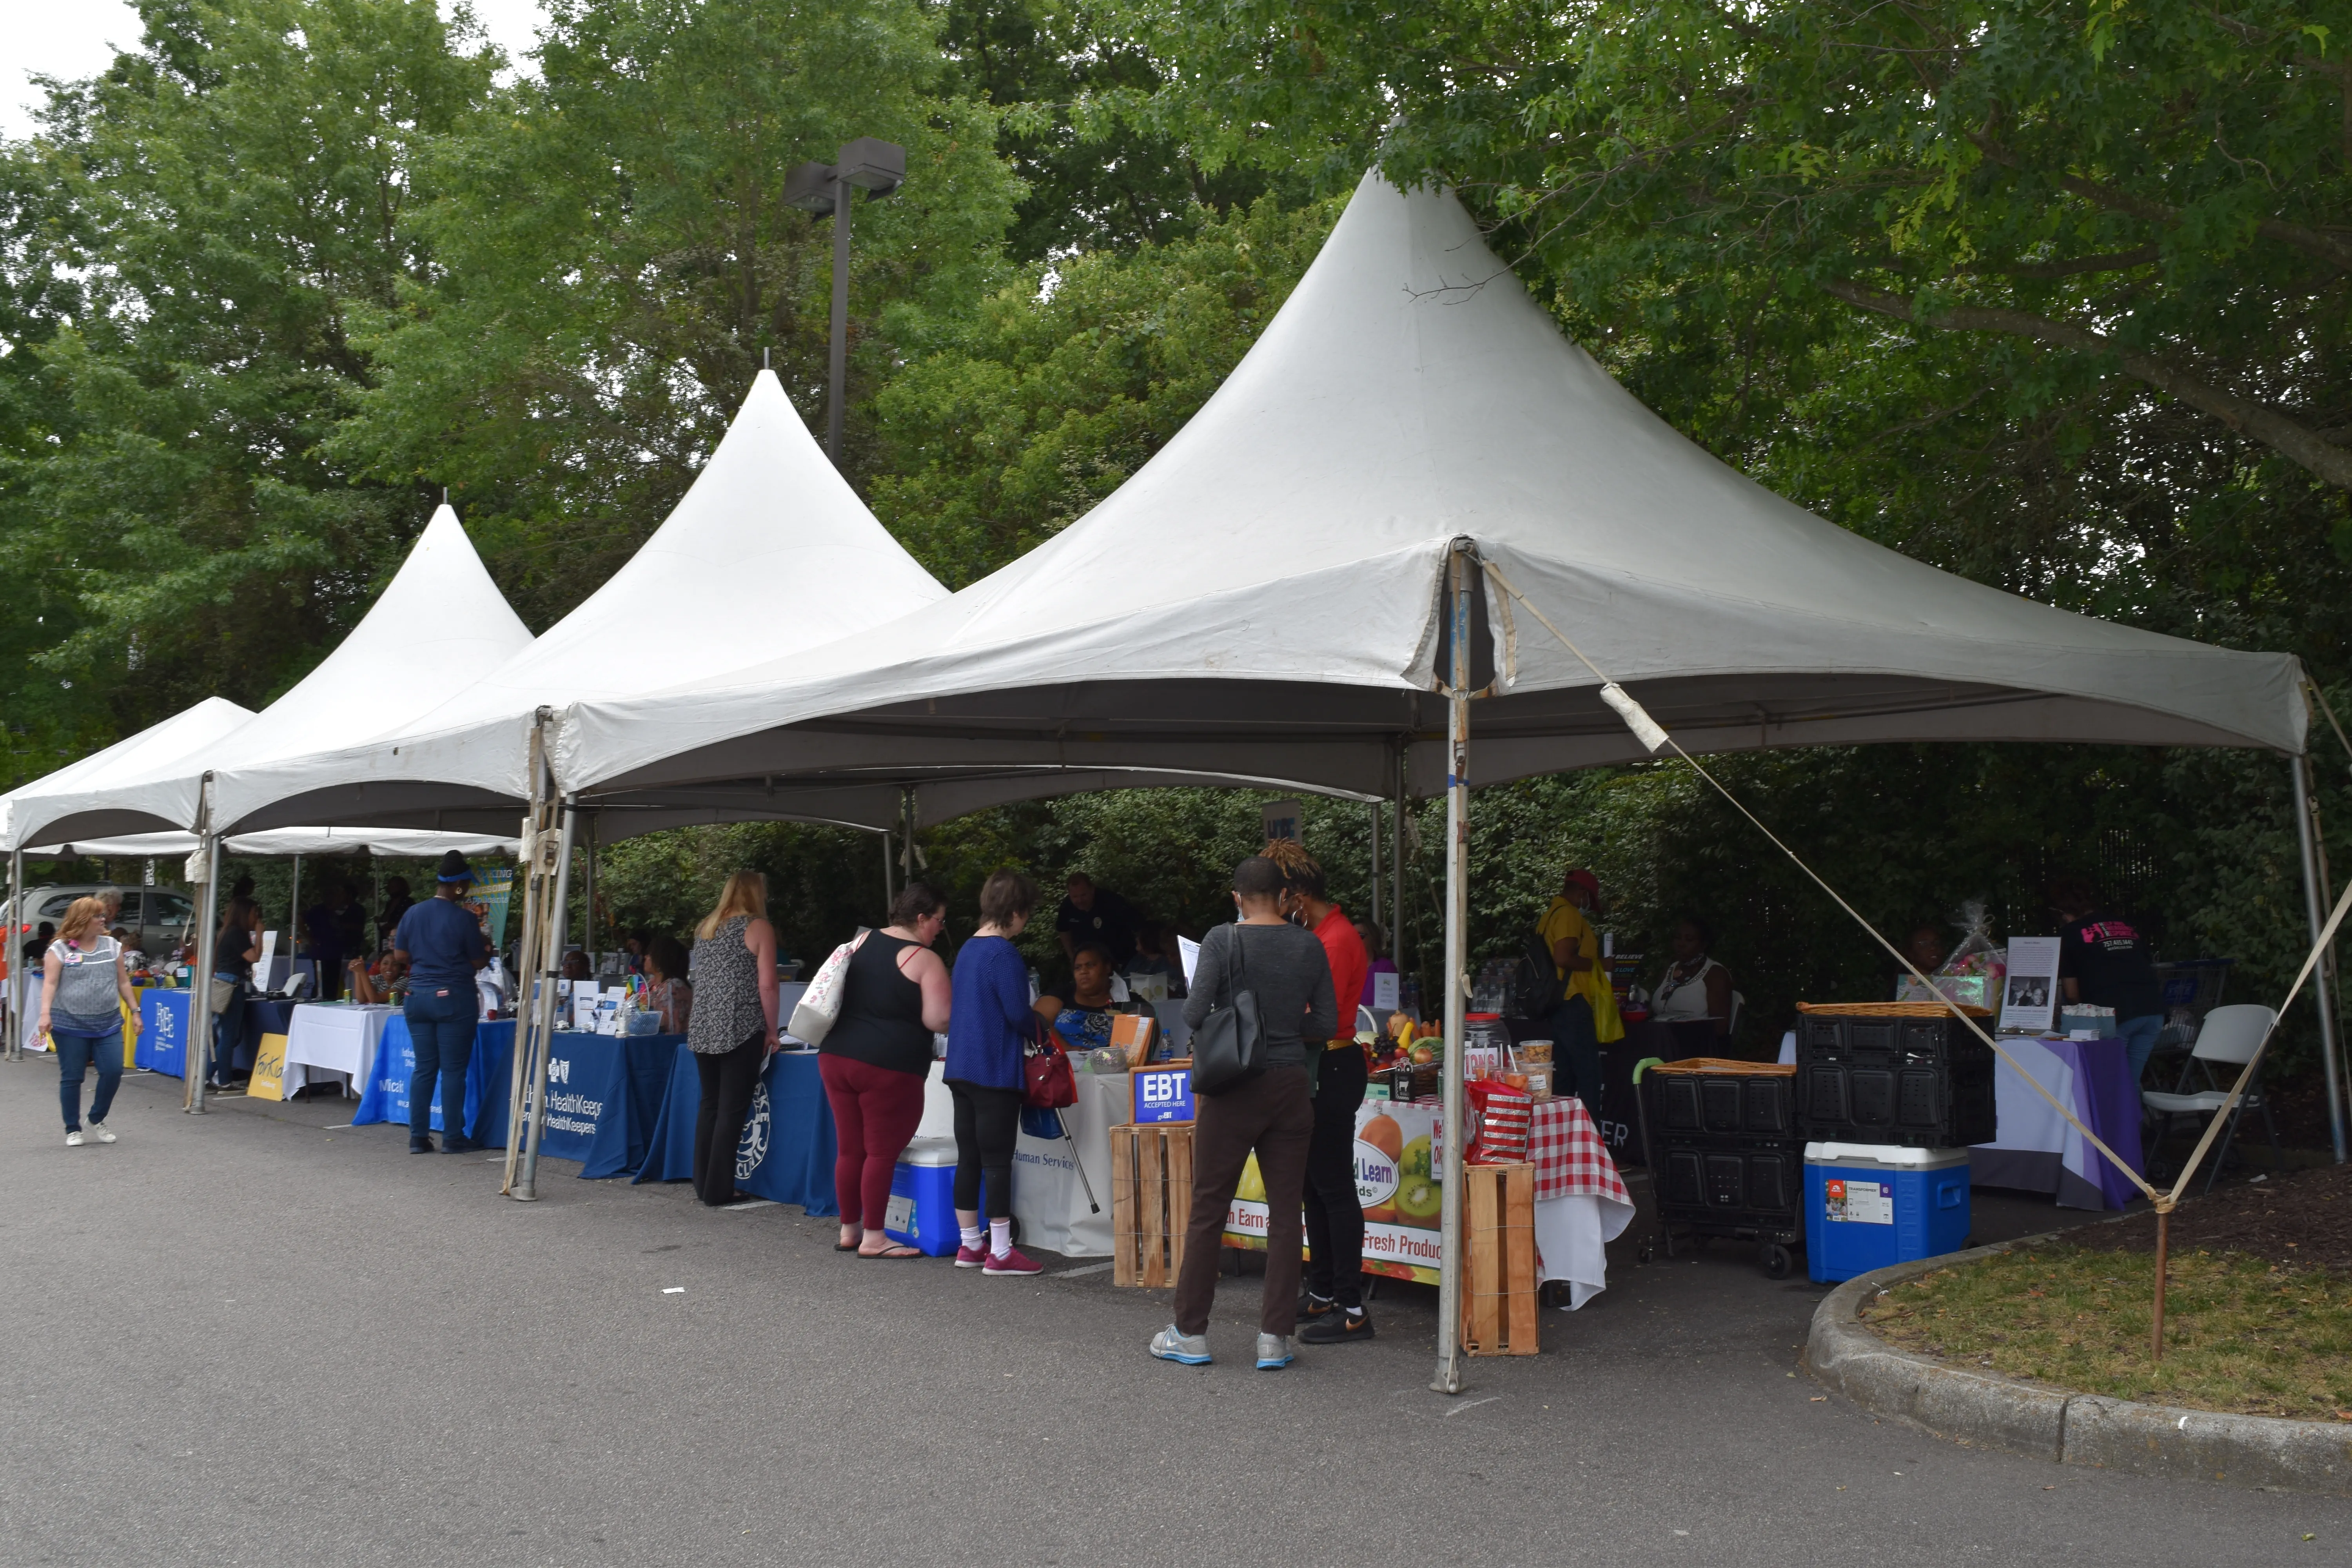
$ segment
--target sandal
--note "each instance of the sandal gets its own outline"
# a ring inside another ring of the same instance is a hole
[[[868,1260],[896,1260],[919,1258],[923,1256],[919,1249],[901,1244],[895,1244],[878,1252],[869,1253],[860,1251],[859,1258]]]

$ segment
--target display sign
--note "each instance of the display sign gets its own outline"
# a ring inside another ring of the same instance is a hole
[[[250,1079],[247,1088],[247,1098],[269,1100],[282,1100],[284,1097],[282,1082],[288,1037],[285,1034],[264,1034],[259,1037]]]
[[[1139,1068],[1129,1076],[1132,1088],[1132,1120],[1138,1123],[1191,1122],[1196,1118],[1195,1100],[1190,1082],[1190,1067]]]
[[[2008,967],[1998,1022],[2001,1030],[2047,1034],[2053,1026],[2060,989],[2058,973],[2061,939],[2053,937],[2012,937],[2008,947]]]
[[[1401,974],[1393,971],[1373,972],[1370,977],[1372,991],[1372,1006],[1378,1010],[1392,1012],[1399,1007]]]
[[[1262,809],[1264,837],[1268,840],[1285,839],[1300,842],[1302,837],[1303,808],[1300,802],[1294,799],[1265,803]]]
[[[478,919],[493,951],[501,948],[510,902],[514,872],[510,869],[480,871],[476,874],[467,906]]]
[[[1892,1226],[1895,1222],[1893,1189],[1890,1184],[1830,1177],[1823,1183],[1825,1216],[1829,1223],[1852,1223]]]
[[[1435,1285],[1440,1257],[1441,1148],[1438,1103],[1368,1100],[1358,1110],[1354,1157],[1359,1194],[1365,1212],[1364,1272]],[[1223,1237],[1225,1246],[1258,1249],[1265,1247],[1268,1208],[1262,1179],[1253,1154],[1229,1209]]]

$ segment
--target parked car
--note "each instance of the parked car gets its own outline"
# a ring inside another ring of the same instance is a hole
[[[112,890],[121,893],[123,903],[115,922],[131,934],[131,945],[159,960],[186,941],[194,906],[191,897],[178,890],[152,887],[90,884],[39,887],[27,889],[21,905],[12,909],[10,924],[17,942],[33,933],[41,921],[58,924],[75,900]]]

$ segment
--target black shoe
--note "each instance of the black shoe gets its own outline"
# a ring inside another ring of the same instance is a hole
[[[444,1138],[443,1152],[449,1153],[464,1153],[478,1152],[483,1146],[469,1138],[460,1135],[453,1135]]]
[[[1373,1338],[1374,1329],[1368,1313],[1360,1310],[1353,1312],[1332,1310],[1301,1327],[1297,1337],[1302,1344],[1333,1344]]]
[[[413,1154],[431,1154],[436,1152],[434,1142],[429,1136],[424,1137],[412,1136],[409,1142],[409,1152]]]
[[[1338,1308],[1335,1300],[1319,1297],[1309,1290],[1302,1292],[1296,1309],[1297,1321],[1303,1323],[1316,1321],[1332,1313]]]

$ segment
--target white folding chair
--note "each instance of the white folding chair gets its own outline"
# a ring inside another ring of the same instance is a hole
[[[2220,1111],[2228,1100],[2228,1089],[2273,1024],[2274,1010],[2260,1005],[2242,1004],[2213,1008],[2206,1016],[2174,1092],[2142,1091],[2144,1110],[2158,1120],[2158,1135],[2149,1147],[2150,1164],[2177,1116],[2209,1117]],[[2284,1169],[2283,1155],[2259,1070],[2234,1110],[2210,1161],[2205,1189],[2209,1194],[2233,1143],[2240,1120],[2249,1109],[2261,1111],[2273,1152],[2273,1170]],[[2190,1078],[2202,1071],[2204,1087],[2192,1089]]]

